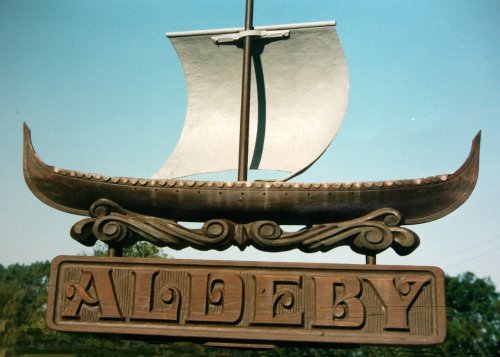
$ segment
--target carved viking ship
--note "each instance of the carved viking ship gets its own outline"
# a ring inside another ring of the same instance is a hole
[[[398,212],[396,225],[428,222],[447,215],[467,200],[477,181],[479,161],[480,133],[474,138],[469,157],[455,173],[418,179],[346,183],[295,183],[287,180],[304,171],[322,155],[338,131],[346,109],[349,87],[347,64],[333,21],[297,25],[175,33],[167,34],[182,62],[189,92],[188,105],[184,129],[179,142],[169,159],[153,178],[147,179],[105,176],[57,168],[45,164],[36,154],[32,146],[29,127],[24,128],[24,177],[32,192],[44,203],[68,213],[97,217],[104,214],[95,208],[106,201],[118,211],[143,217],[151,223],[156,220],[204,222],[214,220],[233,222],[236,231],[242,226],[261,221],[272,221],[274,225],[288,224],[312,226],[357,219],[388,207]],[[248,159],[245,168],[278,170],[290,173],[284,180],[258,181],[239,180],[224,182],[181,179],[196,174],[238,169],[239,119],[240,114],[242,39],[252,38],[252,67],[249,71],[253,85],[249,94]],[[213,228],[204,236],[216,235],[217,229]],[[176,247],[175,239],[171,238],[167,244]],[[233,232],[240,240],[246,235]],[[197,240],[186,233],[187,240]]]

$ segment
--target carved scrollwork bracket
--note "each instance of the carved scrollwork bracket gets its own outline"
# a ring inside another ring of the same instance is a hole
[[[187,228],[174,221],[156,217],[140,215],[124,209],[112,201],[102,199],[95,202],[90,209],[90,217],[77,222],[71,229],[71,236],[79,242],[87,246],[92,246],[99,240],[111,245],[131,246],[139,241],[146,241],[160,247],[167,247],[178,250],[189,246],[201,250],[224,250],[233,245],[243,250],[250,245],[264,251],[287,251],[293,249],[299,249],[305,252],[328,251],[336,247],[348,245],[357,253],[367,255],[377,254],[391,247],[400,255],[408,255],[419,246],[419,239],[417,234],[408,229],[399,226],[402,221],[400,212],[391,208],[379,209],[361,217],[348,221],[313,225],[294,232],[284,232],[278,223],[271,221],[259,221],[242,224],[223,219],[216,219],[205,222],[202,228]]]

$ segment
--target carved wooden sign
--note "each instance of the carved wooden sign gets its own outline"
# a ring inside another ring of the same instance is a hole
[[[155,336],[162,338],[187,338],[205,341],[215,341],[273,343],[327,343],[413,345],[435,344],[443,341],[446,333],[443,272],[438,268],[429,267],[310,264],[243,262],[61,256],[52,262],[46,323],[53,329],[63,331],[109,333]]]

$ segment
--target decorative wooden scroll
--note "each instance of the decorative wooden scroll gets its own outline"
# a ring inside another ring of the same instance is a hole
[[[205,222],[201,229],[191,229],[183,226],[174,221],[150,216],[140,215],[124,209],[112,201],[101,199],[94,203],[90,210],[91,218],[82,219],[71,228],[71,236],[84,245],[91,246],[98,240],[111,244],[129,246],[139,241],[147,241],[158,246],[167,246],[174,249],[181,249],[189,246],[202,250],[216,249],[223,250],[234,244],[243,250],[250,244],[263,251],[285,251],[297,248],[305,252],[328,251],[339,246],[348,245],[356,252],[367,255],[377,254],[391,247],[400,255],[407,255],[419,246],[419,237],[409,229],[400,227],[403,218],[397,210],[389,208],[379,209],[357,219],[334,223],[316,224],[294,232],[284,232],[278,224],[272,221],[259,221],[243,224],[224,219],[215,219]]]
[[[241,262],[85,257],[57,257],[52,263],[47,312],[47,323],[53,330],[155,336],[160,339],[169,338],[186,338],[215,343],[257,343],[264,344],[323,343],[413,345],[435,344],[443,341],[446,333],[443,272],[434,267],[383,266]]]

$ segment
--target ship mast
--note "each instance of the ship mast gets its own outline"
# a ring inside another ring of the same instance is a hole
[[[249,136],[250,99],[251,75],[251,58],[252,46],[251,37],[249,34],[244,37],[244,51],[243,60],[242,83],[241,105],[240,118],[240,131],[239,150],[238,173],[238,181],[246,181],[248,172],[248,158]],[[253,30],[253,0],[246,0],[245,31],[249,31]]]

